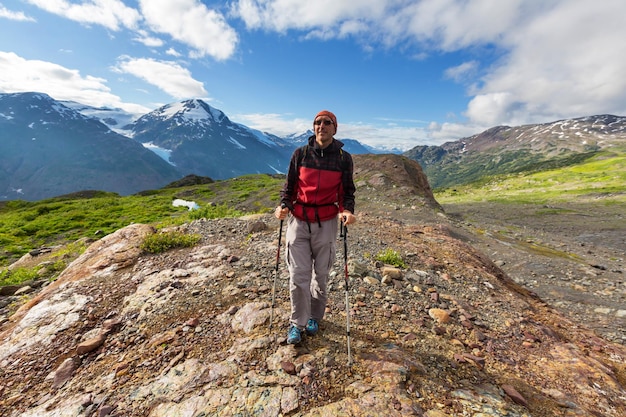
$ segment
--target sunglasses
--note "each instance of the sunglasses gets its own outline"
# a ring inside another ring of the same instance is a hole
[[[334,123],[330,120],[324,119],[326,120],[319,119],[314,121],[314,125],[322,125],[328,126]]]

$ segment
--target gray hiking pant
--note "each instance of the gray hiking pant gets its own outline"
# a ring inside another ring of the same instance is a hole
[[[310,318],[320,321],[324,316],[327,300],[327,282],[330,270],[335,259],[338,222],[337,218],[321,222],[321,228],[317,222],[311,222],[309,232],[309,224],[290,215],[286,234],[287,262],[290,278],[291,315],[290,322],[302,329]]]

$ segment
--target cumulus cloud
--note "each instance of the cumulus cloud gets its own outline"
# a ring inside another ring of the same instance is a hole
[[[38,60],[27,60],[14,53],[0,51],[0,73],[4,75],[0,79],[0,91],[7,92],[45,92],[55,99],[76,101],[96,106],[108,106],[121,108],[131,113],[144,113],[150,110],[136,104],[123,103],[119,97],[111,93],[104,79],[90,76],[81,75],[78,70],[69,69],[54,63]]]
[[[415,2],[400,2],[404,5],[397,8],[383,29],[396,36],[394,40],[407,39],[421,42],[438,50],[453,51],[479,44],[499,43],[501,36],[517,25],[517,21],[523,16],[522,10],[527,0],[509,0],[505,1],[479,0],[469,2],[462,0],[424,0]]]
[[[85,1],[79,4],[75,4],[64,0],[27,0],[28,2],[48,12],[85,24],[96,24],[101,25],[111,30],[118,31],[123,27],[131,29],[136,28],[140,18],[139,12],[135,9],[126,6],[122,0],[97,0]]]
[[[227,22],[222,14],[206,7],[203,3],[197,0],[179,0],[175,2],[168,0],[139,0],[140,8],[146,23],[153,31],[167,34],[176,40],[190,46],[193,50],[191,56],[197,58],[208,55],[218,60],[223,60],[231,57],[235,50],[238,40],[238,36],[236,32]]]
[[[358,2],[347,0],[318,0],[314,2],[303,0],[239,0],[233,4],[232,12],[243,20],[249,29],[264,29],[282,32],[293,29],[317,31],[321,28],[334,28],[334,32],[337,37],[344,32],[362,32],[369,28],[362,23],[384,18],[383,13],[387,7],[388,1],[372,0],[362,0]]]
[[[468,105],[468,114],[473,120],[486,122],[505,121],[511,123],[541,121],[549,117],[570,117],[611,112],[622,114],[626,113],[626,79],[623,75],[626,71],[626,27],[623,23],[623,17],[626,13],[626,3],[618,0],[608,0],[601,8],[582,0],[561,1],[552,10],[545,10],[520,26],[520,31],[512,30],[506,34],[507,43],[511,45],[508,55],[483,77],[481,88],[472,91],[474,97]],[[490,113],[481,113],[488,107]]]
[[[0,18],[5,18],[10,20],[21,21],[26,21],[35,22],[35,19],[26,15],[24,12],[18,11],[12,11],[4,7],[0,2]]]
[[[499,59],[492,61],[469,60],[446,70],[442,75],[465,85],[470,97],[465,115],[469,118],[467,125],[486,128],[494,125],[540,122],[552,119],[610,112],[626,114],[626,41],[626,26],[623,21],[626,11],[626,3],[622,0],[605,0],[602,5],[586,0],[554,0],[546,2],[475,0],[364,0],[355,5],[352,0],[328,0],[312,2],[305,0],[240,0],[233,3],[233,12],[241,18],[249,29],[260,29],[280,32],[295,31],[305,32],[303,38],[329,39],[350,36],[358,37],[361,43],[369,46],[376,43],[388,48],[400,48],[421,56],[429,52],[442,53],[490,49]]]
[[[446,69],[444,73],[446,77],[454,80],[458,82],[462,82],[474,77],[479,66],[479,63],[474,60],[473,61],[465,62],[457,66]]]
[[[194,79],[189,70],[175,62],[169,61],[161,61],[153,59],[141,58],[121,57],[119,61],[113,70],[120,73],[125,73],[133,75],[157,87],[174,98],[180,99],[202,97],[208,94],[202,83]]]
[[[134,40],[149,47],[160,47],[164,45],[164,40],[152,36],[147,32],[143,30],[137,31],[137,35]]]
[[[425,127],[426,123],[421,121],[403,121],[383,120],[381,124],[344,122],[340,120],[337,138],[357,139],[363,143],[380,149],[395,150],[407,150],[418,145],[432,143],[432,139]],[[289,114],[265,113],[256,113],[252,114],[235,114],[230,116],[231,119],[255,129],[281,136],[286,136],[294,134],[300,134],[312,129],[312,119],[296,118]],[[444,141],[440,138],[436,138],[440,144]],[[388,138],[393,138],[392,142]]]
[[[85,24],[97,24],[114,31],[126,28],[137,32],[136,40],[150,47],[160,46],[164,44],[163,40],[149,34],[143,27],[145,26],[149,31],[167,35],[191,49],[190,55],[193,59],[208,56],[218,60],[229,59],[235,51],[239,39],[237,33],[228,23],[223,14],[206,6],[200,0],[139,0],[139,10],[126,6],[122,0],[86,0],[77,4],[66,0],[25,0],[48,12]],[[0,9],[1,17],[4,9]],[[15,18],[18,14],[10,14]]]
[[[471,123],[462,123],[446,122],[442,123],[432,122],[428,125],[427,132],[428,139],[427,143],[430,145],[439,145],[448,142],[458,140],[457,139],[471,136],[486,129],[486,125]]]
[[[165,53],[168,55],[172,56],[177,58],[181,56],[181,55],[177,50],[173,48],[169,48]]]

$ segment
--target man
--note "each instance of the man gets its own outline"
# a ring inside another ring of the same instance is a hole
[[[337,130],[337,119],[333,113],[323,110],[316,115],[313,122],[314,135],[309,138],[308,144],[295,150],[291,158],[285,184],[281,192],[281,205],[275,209],[275,216],[279,219],[285,219],[291,213],[287,223],[286,242],[286,255],[290,278],[291,315],[287,343],[292,344],[300,343],[304,332],[311,336],[316,334],[325,312],[327,300],[327,282],[330,270],[335,259],[338,224],[337,215],[345,225],[355,223],[354,208],[354,198],[353,163],[351,155],[342,149],[343,143],[333,138]]]

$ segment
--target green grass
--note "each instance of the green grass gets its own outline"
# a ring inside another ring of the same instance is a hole
[[[385,250],[380,252],[376,255],[375,259],[384,263],[385,264],[402,268],[406,268],[407,266],[399,253],[392,249],[388,248]]]
[[[6,266],[31,250],[39,247],[72,242],[84,237],[93,238],[101,237],[134,223],[152,224],[157,228],[185,223],[196,218],[236,217],[245,214],[271,211],[279,201],[279,193],[285,177],[259,174],[205,184],[145,191],[131,196],[120,196],[114,193],[98,192],[86,192],[34,202],[16,201],[0,202],[0,266]],[[178,198],[194,201],[202,208],[197,211],[190,211],[185,207],[173,207],[172,201]]]
[[[196,234],[186,234],[181,232],[172,231],[153,234],[146,237],[141,245],[141,249],[147,252],[155,254],[164,252],[176,248],[190,247],[196,244],[200,240],[201,236]]]
[[[32,280],[38,278],[37,270],[30,268],[16,268],[10,271],[6,270],[0,271],[0,286],[15,285],[21,284],[26,281]]]
[[[44,279],[53,280],[66,268],[69,262],[77,257],[86,250],[87,244],[86,240],[80,240],[70,243],[55,251],[53,256],[51,256],[45,264],[30,268],[22,267],[15,268],[9,271],[8,269],[0,270],[0,286],[21,284],[27,281],[37,279]]]
[[[435,198],[441,204],[447,204],[477,202],[494,202],[528,204],[545,204],[549,202],[578,199],[603,199],[608,203],[626,203],[626,157],[623,153],[618,155],[602,153],[579,165],[539,172],[512,174],[488,178],[466,185],[435,190]]]

